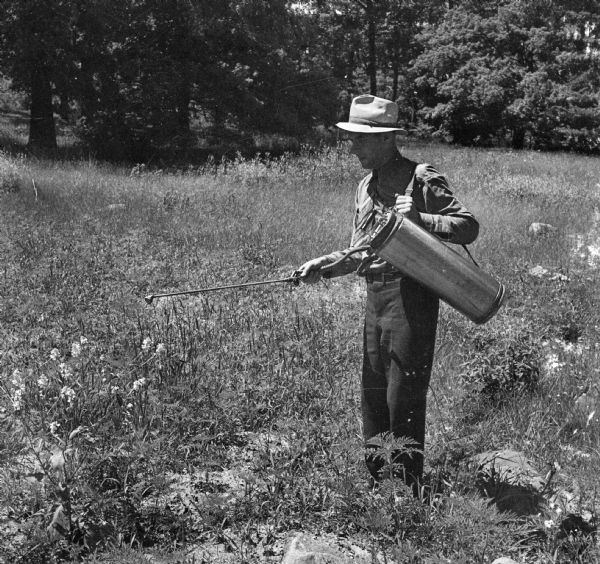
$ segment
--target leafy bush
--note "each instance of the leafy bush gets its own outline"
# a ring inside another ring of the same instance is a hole
[[[534,390],[538,382],[542,360],[539,340],[531,328],[519,325],[520,320],[502,328],[495,325],[483,328],[472,340],[468,359],[463,363],[461,376],[471,398],[476,397],[494,405],[501,405],[517,394]]]
[[[425,123],[435,128],[438,134],[465,145],[510,144],[514,149],[570,150],[596,154],[600,149],[600,101],[597,95],[598,71],[590,66],[585,44],[566,31],[567,18],[548,18],[544,26],[540,26],[539,15],[528,14],[523,3],[513,3],[501,10],[485,15],[474,14],[463,6],[448,11],[438,26],[427,27],[419,37],[425,49],[416,59],[411,69],[419,99],[423,105],[418,111]]]

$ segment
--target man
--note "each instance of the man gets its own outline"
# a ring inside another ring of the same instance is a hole
[[[391,265],[377,257],[359,271],[366,281],[367,299],[365,322],[361,399],[367,468],[376,480],[380,480],[383,463],[380,457],[375,456],[381,434],[392,433],[395,438],[411,438],[420,452],[398,452],[393,461],[406,483],[416,491],[423,474],[426,399],[432,366],[438,317],[438,298],[414,280],[403,275]],[[477,221],[451,193],[444,177],[431,166],[414,162],[402,156],[396,148],[396,134],[404,130],[397,126],[398,107],[394,102],[369,95],[362,95],[352,101],[348,122],[338,123],[337,128],[347,131],[352,143],[350,152],[358,157],[362,167],[371,171],[359,184],[356,195],[351,247],[360,246],[369,240],[372,227],[381,216],[392,209],[447,242],[461,244],[471,243],[477,237],[479,228]],[[330,269],[320,270],[344,256],[344,251],[338,251],[306,262],[299,270],[300,278],[307,283],[316,283],[327,271],[327,277],[335,277],[356,271],[364,256],[350,256]]]

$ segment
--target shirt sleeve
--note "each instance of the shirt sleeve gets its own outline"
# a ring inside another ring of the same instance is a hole
[[[372,209],[372,201],[367,195],[366,190],[368,185],[369,175],[359,183],[355,196],[353,225],[352,234],[349,247],[341,251],[336,251],[326,255],[327,259],[332,263],[340,259],[352,248],[363,245],[368,244],[368,239],[358,227],[359,223],[365,218],[360,213],[368,214]],[[366,256],[366,252],[364,251],[350,255],[337,265],[330,272],[330,277],[336,277],[351,273],[357,270],[363,260]],[[365,209],[365,205],[371,204],[371,209]]]
[[[415,183],[421,187],[423,200],[421,204],[417,203],[417,207],[425,211],[419,211],[421,227],[434,234],[444,241],[457,244],[469,244],[477,238],[479,231],[479,224],[472,214],[458,201],[450,190],[445,177],[429,164],[419,164],[415,171]]]

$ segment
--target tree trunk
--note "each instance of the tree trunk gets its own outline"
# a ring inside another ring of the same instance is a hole
[[[368,56],[367,72],[370,80],[370,92],[373,96],[377,94],[377,72],[376,49],[376,35],[375,8],[373,0],[367,0],[365,6],[367,21]]]
[[[514,128],[512,134],[511,145],[513,149],[523,149],[525,140],[525,129],[519,128]]]
[[[28,148],[33,151],[45,151],[49,150],[53,151],[57,148],[55,123],[53,113],[51,87],[47,69],[43,66],[33,66],[31,73],[31,89],[30,122]]]
[[[189,137],[190,133],[190,109],[189,109],[191,98],[191,81],[189,63],[185,62],[181,64],[181,71],[180,75],[181,79],[179,90],[177,94],[176,108],[179,133],[185,137]]]
[[[392,41],[393,41],[392,52],[392,100],[396,101],[398,97],[398,88],[400,65],[400,49],[399,47],[400,41],[398,29],[394,30]]]

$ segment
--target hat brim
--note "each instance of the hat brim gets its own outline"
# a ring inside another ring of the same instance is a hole
[[[391,131],[406,133],[406,130],[402,128],[390,127],[382,127],[359,124],[348,122],[340,122],[336,124],[336,127],[349,132],[358,133],[378,133],[393,132]]]

